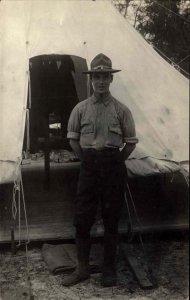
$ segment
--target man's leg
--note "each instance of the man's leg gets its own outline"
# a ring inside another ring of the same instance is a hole
[[[110,220],[106,219],[106,221],[104,218],[104,226],[105,230],[104,235],[104,260],[103,265],[102,284],[104,286],[112,286],[116,285],[117,281],[116,268],[116,256],[117,252],[118,232],[118,219],[115,219],[115,221],[112,217]],[[112,226],[112,230],[109,225],[111,222]]]
[[[97,206],[98,201],[97,197],[98,197],[97,193],[96,178],[94,172],[82,166],[79,178],[78,186],[77,191],[77,195],[75,201],[75,210],[74,223],[76,230],[76,241],[77,259],[78,261],[76,269],[74,272],[63,279],[62,284],[65,286],[70,286],[78,283],[90,277],[89,259],[90,251],[90,231],[92,226],[94,222]]]
[[[89,258],[90,252],[90,236],[85,234],[87,234],[86,229],[85,230],[77,228],[79,235],[79,232],[83,235],[79,236],[81,235],[76,236],[76,241],[77,261],[77,266],[74,272],[69,275],[63,279],[62,284],[62,285],[67,286],[71,286],[76,284],[89,278],[90,276]]]
[[[110,174],[110,175],[105,182],[103,197],[102,202],[102,214],[104,225],[105,232],[104,233],[104,259],[102,281],[102,285],[106,287],[107,286],[113,286],[117,284],[116,268],[115,264],[116,260],[117,247],[118,237],[118,225],[120,212],[123,205],[124,199],[124,187],[123,166],[117,166]]]

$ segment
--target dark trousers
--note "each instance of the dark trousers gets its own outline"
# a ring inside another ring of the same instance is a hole
[[[121,158],[120,151],[112,149],[99,151],[93,150],[85,150],[83,153],[83,158],[82,160],[78,183],[77,193],[75,201],[75,205],[74,224],[76,228],[76,238],[85,239],[90,237],[90,232],[91,228],[94,223],[99,200],[101,204],[101,209],[105,232],[109,234],[117,234],[118,230],[118,224],[120,212],[124,201],[124,191],[125,169],[125,165]]]

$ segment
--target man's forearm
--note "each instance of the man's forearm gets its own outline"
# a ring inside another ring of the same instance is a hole
[[[124,161],[127,159],[134,150],[136,146],[136,144],[126,144],[122,150],[121,153],[123,160]]]
[[[70,139],[70,145],[76,156],[81,160],[82,158],[82,149],[78,140]]]

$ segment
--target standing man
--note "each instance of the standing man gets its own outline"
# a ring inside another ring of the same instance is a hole
[[[76,229],[76,241],[78,265],[75,271],[70,275],[63,279],[63,285],[68,286],[73,285],[90,277],[89,263],[90,243],[90,231],[95,219],[96,212],[99,200],[101,203],[101,208],[104,227],[104,256],[102,282],[102,286],[112,286],[116,285],[116,279],[115,261],[117,245],[118,225],[120,211],[123,203],[124,193],[125,167],[125,161],[134,149],[138,140],[136,137],[134,121],[130,110],[111,95],[109,91],[109,87],[113,79],[113,73],[121,71],[113,69],[111,60],[103,54],[99,54],[91,61],[91,70],[84,72],[90,75],[94,92],[92,96],[76,105],[71,114],[68,125],[68,132],[67,136],[70,140],[70,144],[73,150],[81,161],[81,165],[75,204],[74,224]],[[119,150],[123,147],[122,151]]]

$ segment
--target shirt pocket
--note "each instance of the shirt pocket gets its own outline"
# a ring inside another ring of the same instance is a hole
[[[120,124],[112,124],[108,126],[108,138],[107,145],[109,146],[116,147],[120,147],[122,143],[122,132],[120,126]]]
[[[94,133],[94,127],[93,123],[90,122],[82,124],[81,133],[82,134],[87,134]]]
[[[115,134],[120,135],[121,137],[122,133],[122,132],[119,124],[112,124],[114,125],[110,125],[109,128],[109,132]]]

